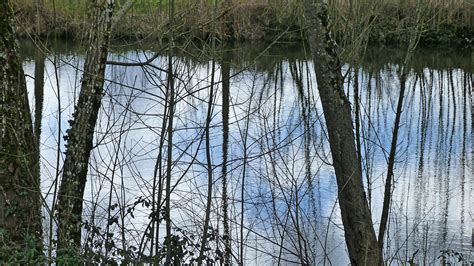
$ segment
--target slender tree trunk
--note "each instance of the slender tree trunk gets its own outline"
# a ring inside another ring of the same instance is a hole
[[[173,162],[172,164],[173,155],[172,157],[173,143],[173,131],[174,109],[175,108],[174,103],[175,100],[174,89],[173,67],[172,60],[172,55],[169,55],[168,64],[169,65],[168,70],[169,71],[168,78],[168,88],[170,96],[168,124],[167,133],[168,137],[167,146],[167,156],[166,179],[166,188],[165,210],[166,230],[166,250],[167,252],[165,265],[170,265],[173,260],[173,253],[172,251],[173,247],[173,243],[171,223],[171,188],[172,168]]]
[[[38,47],[35,53],[35,79],[34,84],[35,98],[34,129],[36,140],[36,147],[38,147],[38,162],[39,160],[39,147],[41,131],[41,125],[43,105],[44,95],[44,80],[45,58],[45,53],[40,49]]]
[[[16,37],[11,23],[14,19],[11,5],[8,0],[0,0],[0,30],[1,34],[0,41],[0,228],[6,232],[6,237],[2,237],[2,245],[0,249],[7,248],[13,248],[12,252],[28,248],[34,250],[37,255],[42,254],[42,227],[41,204],[38,151],[28,100],[26,82],[16,43]],[[33,239],[32,245],[27,240]],[[8,259],[0,257],[0,261]]]
[[[36,19],[36,27],[35,29],[37,39],[40,35],[44,34],[43,29],[43,23],[44,1],[42,0],[35,0],[34,5],[35,3]]]
[[[114,0],[90,0],[90,15],[94,20],[89,35],[90,39],[85,62],[80,95],[67,136],[66,155],[64,163],[62,181],[59,190],[57,207],[58,213],[58,255],[67,250],[71,251],[78,250],[81,240],[81,227],[82,207],[84,191],[87,179],[88,163],[92,148],[93,134],[101,104],[104,83],[105,67],[111,31],[111,20],[114,7]]]
[[[308,25],[307,34],[314,63],[319,92],[326,122],[338,189],[338,196],[347,247],[352,265],[379,265],[382,255],[379,249],[361,177],[361,167],[357,153],[353,128],[350,103],[344,94],[343,87],[343,78],[341,72],[341,65],[336,50],[336,45],[328,28],[329,20],[327,13],[327,4],[323,1],[304,0],[304,4],[306,20]]]
[[[242,139],[243,153],[242,170],[240,195],[241,197],[240,208],[241,212],[240,217],[240,240],[239,261],[238,265],[245,265],[245,256],[244,251],[245,253],[244,233],[245,225],[244,227],[245,215],[245,202],[246,180],[247,173],[248,153],[248,139],[250,123],[250,115],[245,119],[245,127],[243,132],[241,132]],[[251,114],[251,110],[253,101],[252,101],[255,94],[255,88],[253,83],[252,90],[250,96],[250,100],[248,103],[247,114]]]
[[[167,126],[167,119],[166,115],[168,111],[168,102],[169,90],[166,90],[165,99],[165,103],[163,111],[163,116],[159,144],[159,149],[157,159],[155,165],[153,177],[152,200],[152,223],[150,237],[151,235],[150,252],[150,256],[153,257],[153,252],[155,252],[157,263],[159,263],[159,255],[158,257],[160,247],[159,243],[160,235],[159,228],[161,212],[161,206],[163,194],[163,149],[167,132],[166,130]]]
[[[381,220],[378,235],[378,239],[380,252],[383,252],[384,241],[384,237],[388,223],[393,186],[393,179],[396,153],[398,138],[398,134],[400,126],[400,121],[403,109],[404,93],[405,95],[407,78],[409,72],[408,65],[415,49],[416,49],[420,35],[421,29],[415,28],[415,31],[411,32],[410,37],[410,42],[408,46],[404,61],[399,72],[400,81],[400,89],[393,132],[390,151],[388,161],[388,166],[384,192],[384,198],[383,202]],[[420,7],[417,5],[417,21],[416,26],[421,25],[419,13]]]
[[[207,190],[207,197],[205,213],[205,217],[202,237],[200,251],[198,259],[198,265],[202,265],[202,262],[205,257],[204,255],[206,247],[207,240],[210,221],[212,198],[213,172],[212,165],[210,131],[210,125],[212,118],[212,113],[214,93],[214,83],[215,61],[213,58],[212,63],[211,72],[211,80],[208,107],[206,122],[205,131],[206,156],[207,166],[208,179]]]
[[[388,166],[386,179],[384,191],[384,196],[381,219],[379,230],[378,238],[380,251],[383,252],[384,238],[385,233],[388,222],[391,199],[393,187],[393,180],[395,161],[398,138],[398,132],[399,132],[401,116],[403,108],[403,102],[406,86],[406,78],[407,74],[404,66],[401,76],[400,81],[400,89],[397,107],[394,127],[393,131],[390,151],[388,161]]]
[[[156,230],[154,235],[153,235],[156,242],[155,247],[155,255],[158,260],[159,256],[156,255],[159,254],[160,245],[158,244],[160,239],[160,233],[159,228],[161,211],[163,192],[163,158],[163,150],[165,139],[167,132],[167,120],[166,115],[168,111],[168,104],[169,90],[167,90],[165,97],[165,105],[164,107],[162,124],[160,136],[159,149],[159,153],[157,159],[156,166],[155,164],[154,181],[153,179],[154,185],[153,190],[156,190],[156,183],[158,183],[158,191],[155,202],[156,206],[154,210],[155,227],[152,227],[152,231]],[[153,250],[153,240],[151,246],[151,250]],[[153,195],[155,195],[156,191],[153,191]]]
[[[173,246],[173,240],[171,224],[171,192],[172,162],[173,156],[172,152],[173,148],[173,129],[175,105],[175,91],[174,84],[173,57],[174,35],[173,29],[174,23],[174,0],[170,0],[169,7],[169,42],[168,47],[169,51],[168,60],[168,73],[167,88],[169,96],[169,112],[167,133],[168,137],[167,144],[167,156],[166,179],[166,184],[165,191],[166,189],[165,208],[166,232],[166,256],[165,265],[170,265],[173,261],[173,254],[172,250]]]
[[[223,39],[226,40],[234,40],[235,38],[234,21],[234,17],[233,13],[234,5],[233,0],[223,0],[225,1],[221,2],[223,4],[223,8],[222,8],[226,14],[222,17],[223,23],[224,23],[223,28],[224,26],[223,33]]]
[[[212,52],[211,78],[209,92],[208,110],[206,119],[205,134],[206,156],[208,177],[207,192],[207,198],[205,216],[203,232],[198,260],[198,266],[202,265],[202,262],[205,257],[204,254],[205,253],[207,240],[210,221],[211,209],[212,202],[213,180],[213,175],[210,132],[210,127],[212,116],[214,93],[215,69],[215,59],[214,55],[215,51],[215,36],[212,35],[211,46]],[[213,24],[214,32],[215,30],[215,21]],[[213,9],[215,14],[215,1]]]
[[[223,234],[224,247],[223,260],[223,265],[230,265],[232,256],[231,241],[231,235],[228,212],[228,197],[227,184],[228,186],[227,174],[229,134],[230,87],[230,66],[232,58],[232,51],[224,51],[223,61],[221,65],[222,73],[222,108],[223,130],[223,155],[222,178],[222,198],[224,231]],[[234,25],[232,12],[233,4],[233,0],[226,0],[221,3],[225,6],[221,9],[231,9],[222,19],[224,24],[223,37],[224,40],[231,40],[235,38],[234,33]]]
[[[354,75],[353,86],[354,90],[355,112],[354,111],[355,118],[355,126],[357,157],[358,155],[359,164],[362,168],[362,153],[361,136],[360,131],[361,133],[360,113],[359,84],[359,68],[357,64],[355,64],[354,67]],[[369,195],[372,192],[368,191]],[[370,199],[369,201],[369,208],[370,206]]]
[[[229,122],[230,100],[230,69],[232,54],[231,50],[227,52],[225,52],[223,61],[221,65],[222,73],[222,109],[223,131],[223,144],[222,181],[222,198],[224,231],[223,236],[224,244],[223,265],[231,265],[231,245],[230,241],[231,237],[228,212],[228,193],[227,184],[228,186],[227,174],[229,135]]]
[[[45,61],[46,57],[44,52],[41,46],[41,42],[40,35],[42,34],[41,29],[42,24],[42,20],[43,0],[35,0],[36,10],[36,30],[35,41],[36,45],[35,54],[34,85],[34,97],[35,101],[34,118],[34,128],[35,142],[37,162],[38,180],[40,180],[41,170],[40,164],[41,160],[40,147],[41,134],[42,120],[43,109],[44,95],[44,83]],[[51,222],[52,221],[53,215],[52,210],[49,216]]]

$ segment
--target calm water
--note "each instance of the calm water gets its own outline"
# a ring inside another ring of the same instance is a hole
[[[269,265],[278,263],[274,256],[281,254],[283,264],[297,263],[296,254],[307,253],[316,264],[341,265],[348,263],[340,216],[336,198],[337,191],[312,61],[305,55],[305,47],[291,46],[267,49],[257,46],[236,46],[229,52],[216,54],[214,95],[210,130],[214,181],[211,225],[222,233],[221,185],[223,156],[223,95],[222,76],[230,72],[229,104],[229,143],[227,170],[233,250],[236,257],[239,250],[241,203],[243,199],[247,264]],[[464,261],[474,261],[474,248],[471,244],[471,235],[474,225],[472,100],[474,53],[470,51],[420,50],[415,54],[408,79],[399,137],[394,192],[385,257],[393,264],[406,264],[412,257],[420,264],[441,264],[441,249],[462,252]],[[139,198],[152,202],[153,176],[159,149],[164,114],[166,74],[156,68],[108,66],[106,90],[95,137],[96,147],[91,157],[84,212],[84,220],[105,230],[109,203],[118,205],[111,214],[119,220],[110,227],[116,245],[125,249],[140,247],[152,207],[147,204],[134,204]],[[201,233],[207,190],[207,170],[203,128],[206,123],[212,67],[210,56],[190,48],[174,57],[174,71],[179,78],[176,82],[177,105],[174,123],[172,216],[175,226],[197,235]],[[368,49],[368,56],[360,66],[343,66],[347,75],[346,90],[350,98],[354,99],[354,80],[358,82],[360,94],[362,159],[365,183],[376,228],[380,219],[384,182],[400,84],[397,72],[404,55],[402,50],[383,48]],[[84,53],[77,47],[57,47],[59,62],[56,74],[51,53],[45,59],[45,84],[41,126],[42,190],[48,204],[52,204],[57,165],[58,133],[61,150],[79,89]],[[144,61],[154,54],[152,46],[126,48],[116,44],[108,60],[132,62]],[[24,61],[25,72],[34,77],[35,63],[40,57],[32,55]],[[35,111],[34,82],[28,77],[31,108]],[[167,56],[163,55],[153,61],[153,65],[166,69]],[[45,218],[45,232],[49,232],[49,218]],[[166,158],[161,169],[158,173],[165,172]],[[305,241],[298,241],[298,229]],[[125,211],[135,206],[133,215]],[[91,237],[90,233],[84,230],[84,237]],[[59,167],[65,157],[60,154]],[[142,246],[148,255],[148,244]],[[244,200],[240,193],[244,184]],[[447,260],[457,261],[457,255]]]

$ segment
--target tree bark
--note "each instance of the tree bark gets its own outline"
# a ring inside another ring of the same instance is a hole
[[[126,0],[128,1],[124,3],[118,11],[114,17],[113,15],[112,22],[112,29],[124,18],[126,14],[133,6],[135,2],[135,0]]]
[[[28,100],[26,82],[18,52],[17,42],[12,23],[14,19],[11,6],[8,0],[0,0],[0,129],[0,228],[6,232],[6,238],[2,242],[2,247],[14,249],[11,251],[26,249],[35,249],[38,255],[42,253],[42,225],[40,183],[37,153],[38,149],[35,139],[34,132]],[[28,241],[33,238],[33,247]],[[7,259],[0,256],[0,261]]]
[[[90,14],[95,18],[89,34],[89,45],[86,56],[79,100],[74,112],[67,138],[66,153],[61,184],[59,190],[57,207],[58,213],[58,255],[63,252],[76,250],[80,247],[82,207],[84,191],[87,179],[88,162],[92,148],[93,134],[97,119],[103,93],[105,67],[111,31],[111,23],[114,6],[114,0],[90,0]]]
[[[36,146],[39,151],[41,132],[41,124],[43,107],[44,95],[44,79],[45,61],[46,57],[43,51],[37,48],[37,50],[35,53],[35,79],[34,83],[35,99],[34,127],[34,129],[36,140]],[[37,156],[40,157],[39,152],[38,152]]]
[[[304,0],[304,4],[307,26],[307,34],[315,67],[317,83],[325,118],[338,188],[338,196],[347,247],[352,265],[379,265],[382,255],[379,249],[362,181],[362,173],[355,145],[350,103],[344,94],[343,87],[343,80],[339,58],[336,52],[336,45],[331,35],[329,27],[329,18],[327,14],[327,4],[323,1]]]
[[[222,205],[224,229],[223,236],[224,246],[223,265],[231,265],[231,255],[232,251],[231,246],[231,232],[229,223],[228,188],[227,190],[228,182],[227,177],[228,171],[227,166],[228,162],[229,140],[229,122],[230,100],[230,71],[232,56],[232,51],[225,51],[221,64],[222,78],[222,122],[223,120],[222,133],[223,142],[222,151],[223,155],[222,170]]]

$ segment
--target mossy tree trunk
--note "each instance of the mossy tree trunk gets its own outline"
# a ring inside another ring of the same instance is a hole
[[[11,250],[36,250],[38,255],[42,252],[42,225],[40,183],[37,153],[38,149],[34,134],[32,121],[29,107],[25,77],[19,56],[16,37],[12,24],[14,20],[11,5],[8,0],[0,0],[0,129],[0,227],[2,238],[2,246]],[[7,258],[2,258],[0,253],[0,262]]]
[[[67,138],[66,151],[61,184],[59,189],[57,206],[58,214],[58,255],[65,254],[70,251],[76,252],[80,248],[81,238],[81,224],[83,199],[87,176],[89,158],[93,147],[93,134],[97,119],[103,93],[105,68],[111,31],[111,24],[114,5],[114,0],[89,0],[89,15],[92,23],[89,35],[89,45],[86,56],[80,94],[78,102],[74,112]]]
[[[341,72],[341,64],[336,51],[336,45],[331,35],[329,26],[330,22],[327,12],[327,4],[322,0],[305,0],[304,4],[307,26],[307,34],[315,67],[318,88],[324,113],[338,188],[338,196],[347,247],[352,265],[379,265],[382,255],[379,249],[362,181],[362,172],[355,145],[350,103],[344,93],[343,86],[343,78]]]

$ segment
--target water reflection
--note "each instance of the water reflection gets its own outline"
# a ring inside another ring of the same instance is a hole
[[[211,225],[219,231],[221,244],[210,243],[212,249],[220,249],[227,219],[233,255],[238,259],[242,251],[239,245],[244,240],[243,253],[247,264],[298,263],[303,257],[317,264],[343,264],[348,262],[336,197],[337,192],[312,62],[306,57],[301,47],[286,52],[236,46],[217,61],[215,79],[220,81],[216,88],[210,129],[213,169],[215,178]],[[392,264],[405,263],[411,260],[425,264],[439,262],[440,250],[455,250],[463,253],[466,261],[474,259],[471,237],[474,198],[472,173],[473,137],[472,101],[473,71],[472,59],[462,54],[423,50],[415,54],[406,83],[405,101],[401,121],[395,168],[395,185],[386,245],[385,256]],[[114,241],[113,256],[134,256],[136,249],[149,254],[162,243],[165,223],[150,219],[163,205],[162,185],[166,171],[166,113],[166,72],[167,56],[159,56],[153,62],[154,67],[132,67],[108,66],[106,91],[94,142],[96,147],[91,158],[83,218],[89,227],[101,230],[84,230],[84,237],[96,252],[105,252],[104,240]],[[175,228],[186,230],[188,235],[201,233],[206,199],[207,174],[205,149],[203,143],[212,67],[209,58],[192,50],[193,57],[180,55],[173,58],[174,72],[177,77],[175,86],[176,106],[174,121],[171,210]],[[404,52],[387,49],[369,49],[367,57],[357,69],[344,68],[351,80],[346,89],[353,102],[358,101],[360,106],[359,136],[364,180],[377,230],[382,205],[384,181],[400,85],[397,73]],[[52,61],[39,58],[25,61],[25,72],[31,75],[44,68],[46,78],[43,101],[37,101],[37,110],[43,110],[41,127],[42,187],[47,203],[52,204],[51,186],[55,184],[58,135],[63,136],[72,113],[79,86],[83,56],[80,50],[73,49],[62,51],[56,83]],[[115,51],[108,59],[116,61],[145,61],[154,54],[143,47],[136,50]],[[61,93],[62,119],[58,128],[57,85]],[[40,95],[33,83],[29,81],[30,92]],[[131,251],[126,255],[120,255],[119,250]],[[228,209],[222,209],[225,201],[229,203]]]

